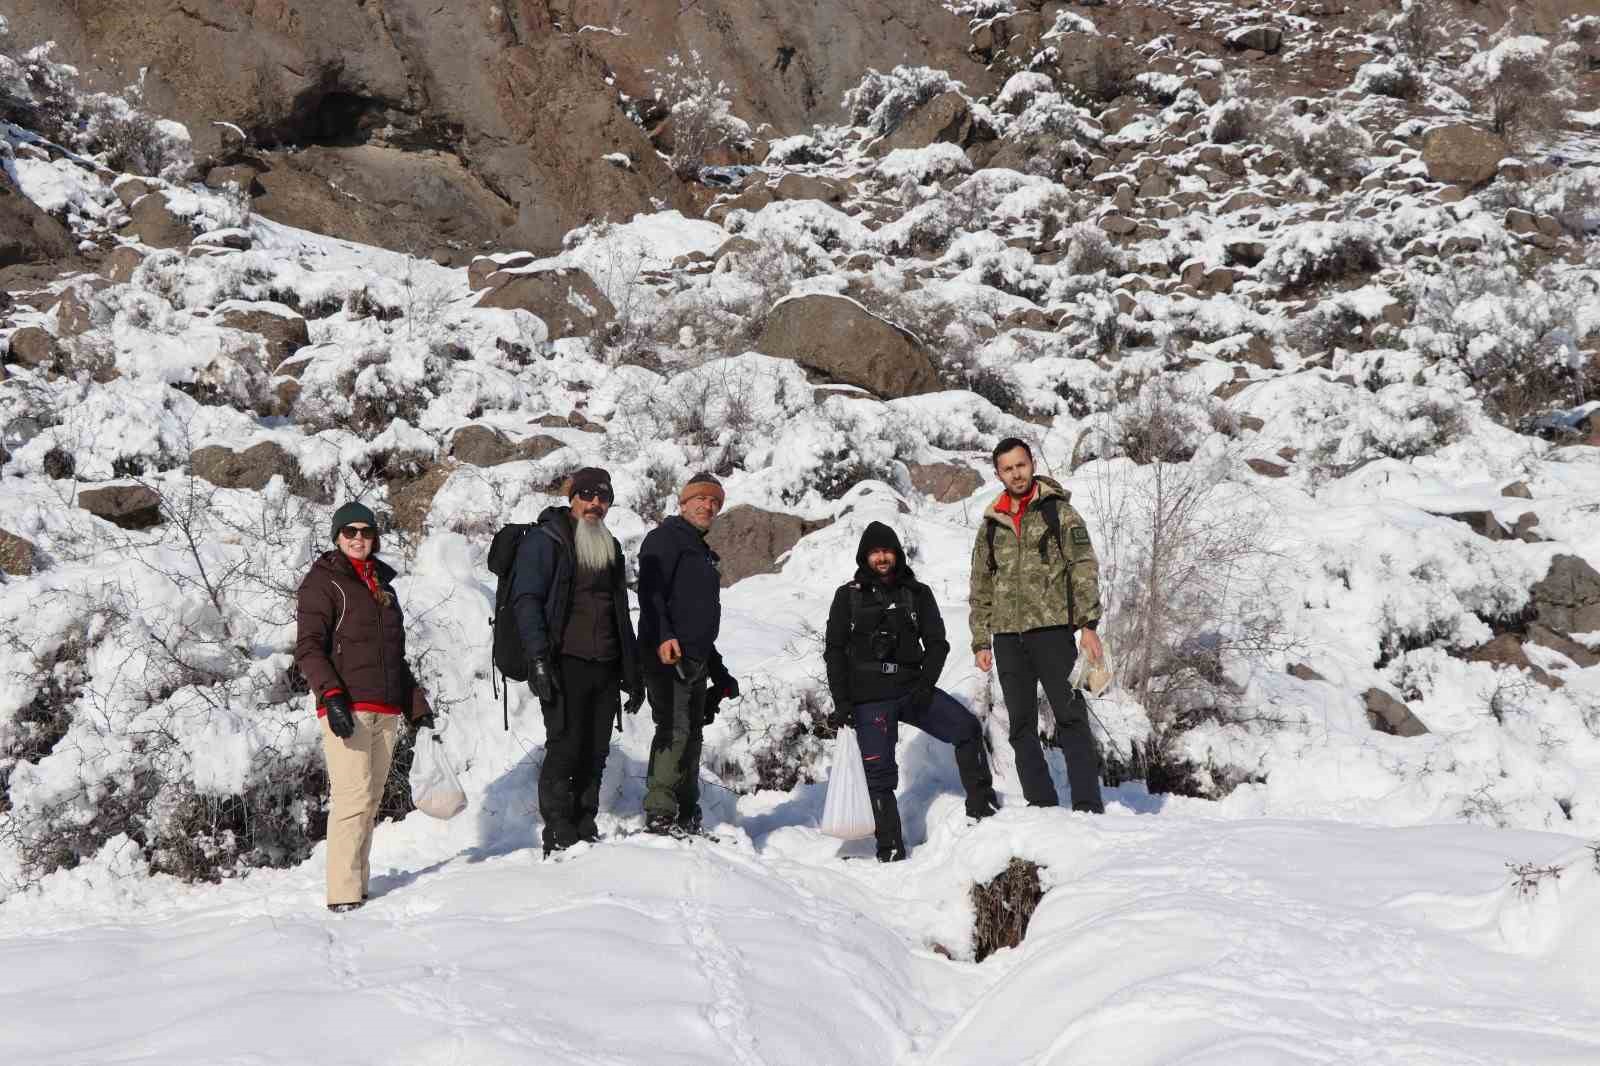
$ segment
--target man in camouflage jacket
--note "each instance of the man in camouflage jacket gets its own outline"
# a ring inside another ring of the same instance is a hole
[[[1087,704],[1068,681],[1076,659],[1075,631],[1082,631],[1083,652],[1096,660],[1103,654],[1095,629],[1100,619],[1098,563],[1085,522],[1070,504],[1070,493],[1049,477],[1035,477],[1031,450],[1023,440],[1007,437],[993,450],[994,469],[1006,488],[982,516],[971,562],[969,620],[976,665],[987,674],[996,664],[1010,722],[1010,738],[1023,791],[1029,805],[1054,806],[1059,802],[1038,739],[1037,690],[1042,683],[1057,721],[1057,739],[1065,754],[1074,810],[1103,812],[1098,780],[1098,752],[1088,720]]]

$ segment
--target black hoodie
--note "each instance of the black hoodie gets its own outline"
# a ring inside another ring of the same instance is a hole
[[[910,692],[920,681],[931,687],[937,683],[950,650],[943,622],[931,589],[918,581],[905,561],[902,546],[892,527],[874,521],[863,532],[857,553],[855,578],[837,589],[827,621],[825,656],[829,688],[836,707],[847,708],[853,704],[896,699]],[[896,552],[896,565],[886,580],[867,566],[867,556],[873,548],[888,548]],[[890,662],[899,668],[894,673],[883,673],[882,662]],[[881,630],[887,638],[876,647],[872,636]],[[888,645],[888,659],[879,658],[878,651]]]

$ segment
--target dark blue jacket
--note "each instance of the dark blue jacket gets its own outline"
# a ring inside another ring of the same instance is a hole
[[[639,644],[648,667],[660,669],[657,648],[668,639],[678,640],[684,656],[712,662],[714,677],[721,665],[714,646],[720,630],[720,576],[718,557],[706,542],[703,534],[681,516],[670,516],[644,538],[639,557],[639,593],[640,599]]]
[[[575,562],[569,506],[547,508],[519,543],[510,600],[523,645],[530,657],[549,656],[553,661],[561,655],[560,641],[572,604]],[[619,543],[611,570],[624,689],[632,694],[640,688],[638,649],[628,605],[624,557]]]

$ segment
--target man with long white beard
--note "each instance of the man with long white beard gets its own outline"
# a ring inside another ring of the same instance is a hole
[[[576,472],[567,483],[568,506],[547,508],[519,545],[510,603],[529,659],[529,686],[540,701],[547,734],[538,790],[546,857],[577,842],[596,840],[600,785],[609,748],[611,724],[618,718],[621,689],[629,693],[627,712],[636,713],[644,699],[634,631],[629,611],[622,549],[604,522],[615,495],[607,471],[588,466]]]

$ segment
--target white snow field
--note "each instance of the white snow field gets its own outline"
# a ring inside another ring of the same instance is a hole
[[[729,826],[730,843],[661,841],[644,835],[577,847],[559,862],[540,862],[532,849],[454,848],[419,815],[378,832],[373,904],[347,917],[321,910],[320,861],[200,889],[138,878],[108,862],[74,872],[43,904],[15,898],[0,913],[0,1061],[19,1064],[616,1064],[1261,1064],[1594,1064],[1600,1057],[1600,880],[1589,851],[1562,836],[1457,825],[1401,829],[1311,821],[1223,820],[1197,803],[1180,812],[1136,815],[1117,805],[1104,817],[1014,808],[975,828],[947,801],[906,864],[835,859],[833,843],[802,826],[770,831],[757,845]],[[977,965],[943,958],[933,946],[963,947],[971,879],[991,876],[1013,853],[1046,864],[1048,888],[1024,944]],[[1526,895],[1507,883],[1506,857],[1567,867]]]

